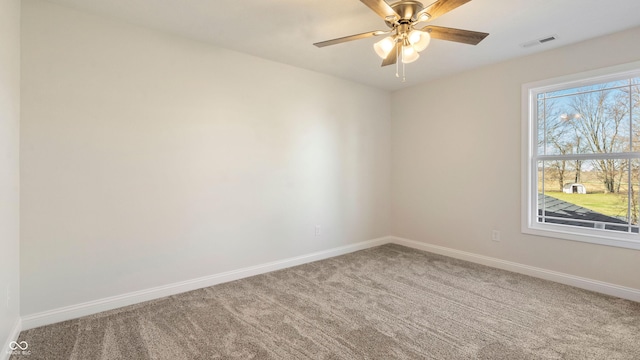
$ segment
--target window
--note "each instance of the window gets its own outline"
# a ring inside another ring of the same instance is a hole
[[[523,201],[522,232],[532,234],[636,249],[640,249],[640,62],[611,68],[523,85]]]

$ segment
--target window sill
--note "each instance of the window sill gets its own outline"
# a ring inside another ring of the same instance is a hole
[[[631,249],[640,250],[640,235],[636,234],[628,234],[624,233],[612,235],[611,231],[590,229],[584,230],[580,229],[576,229],[572,226],[557,225],[551,224],[535,224],[533,225],[524,225],[522,228],[522,233],[532,235],[594,244]]]

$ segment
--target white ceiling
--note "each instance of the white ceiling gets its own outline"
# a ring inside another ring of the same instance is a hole
[[[562,46],[640,25],[640,0],[474,0],[435,20],[430,24],[491,33],[484,41],[474,46],[434,39],[419,60],[406,66],[407,79],[404,83],[395,76],[395,66],[380,67],[381,61],[373,51],[372,44],[380,38],[365,39],[322,48],[313,47],[314,42],[375,30],[387,30],[386,25],[378,16],[358,0],[48,0],[58,3],[210,43],[215,45],[279,62],[328,74],[386,90],[396,90],[467,69]],[[555,34],[559,40],[524,49],[520,44]]]

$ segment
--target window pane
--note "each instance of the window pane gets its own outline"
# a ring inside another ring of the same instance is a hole
[[[538,150],[538,154],[545,154],[545,149],[544,151],[545,143],[545,102],[543,99],[539,99],[537,103],[537,128]]]
[[[632,159],[631,162],[631,166],[630,170],[631,172],[630,197],[629,202],[630,200],[630,222],[634,228],[633,228],[632,232],[638,232],[638,227],[640,215],[640,159]]]
[[[599,90],[585,93],[579,93],[540,101],[544,117],[537,120],[544,123],[544,135],[542,148],[546,155],[586,154],[627,152],[631,150],[632,134],[630,108],[631,101],[630,86],[617,89],[603,88]]]
[[[640,152],[640,78],[636,78],[632,80],[632,85],[630,88],[630,97],[632,112],[632,143],[634,152]]]
[[[636,160],[615,159],[611,160],[567,161],[538,161],[538,222],[542,222],[623,232],[638,232],[637,228],[639,209],[638,199],[640,162]]]

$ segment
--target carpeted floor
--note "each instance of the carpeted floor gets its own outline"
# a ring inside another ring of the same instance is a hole
[[[48,359],[385,359],[640,359],[640,304],[546,281],[394,245],[386,245],[350,254],[77,319],[22,332],[19,341],[28,341],[30,356],[15,355],[10,359]]]

